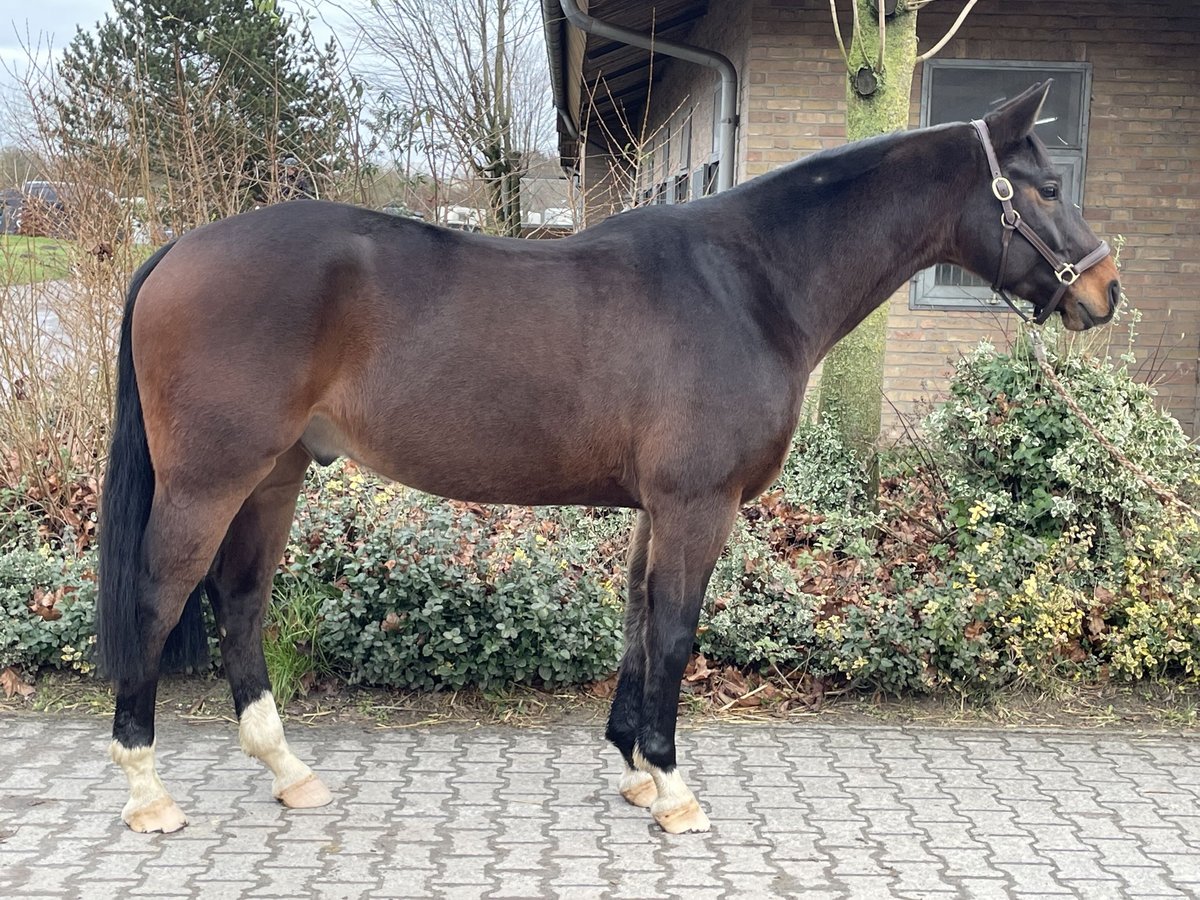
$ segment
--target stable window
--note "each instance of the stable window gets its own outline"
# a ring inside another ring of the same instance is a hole
[[[934,59],[924,62],[921,111],[921,126],[967,121],[978,118],[1038,82],[1053,78],[1054,84],[1039,117],[1036,131],[1063,177],[1064,196],[1071,202],[1082,205],[1086,151],[1091,68],[1088,63],[1047,63]],[[989,282],[950,264],[940,264],[915,275],[910,298],[910,308],[990,309],[1007,306],[991,291]],[[988,174],[981,169],[980,180]]]
[[[692,121],[692,111],[689,107],[678,129],[678,141],[679,149],[677,155],[677,163],[676,168],[677,172],[685,172],[691,167],[691,143]]]
[[[672,194],[669,202],[676,204],[686,203],[688,199],[689,175],[686,173],[675,175],[672,182]]]
[[[712,111],[712,134],[711,153],[714,157],[720,153],[720,128],[721,90],[719,86],[714,92],[713,96]]]

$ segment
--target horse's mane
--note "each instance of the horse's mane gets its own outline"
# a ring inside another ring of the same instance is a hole
[[[947,125],[932,129],[893,132],[819,151],[745,182],[733,190],[752,185],[766,186],[773,183],[786,184],[792,189],[806,183],[814,187],[822,187],[839,184],[877,169],[897,146],[917,140],[932,130],[942,130],[959,126]]]

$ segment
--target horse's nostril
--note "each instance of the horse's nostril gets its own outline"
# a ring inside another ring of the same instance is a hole
[[[1109,283],[1108,292],[1111,308],[1115,310],[1120,300],[1120,286],[1119,281],[1114,279]]]

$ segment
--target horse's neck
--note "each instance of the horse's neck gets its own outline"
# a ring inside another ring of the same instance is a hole
[[[833,155],[822,155],[764,178],[761,187],[748,183],[742,199],[762,226],[758,235],[777,297],[807,344],[805,355],[819,359],[836,342],[855,327],[916,272],[937,262],[950,261],[958,213],[957,192],[965,188],[962,141],[952,132],[892,135]]]

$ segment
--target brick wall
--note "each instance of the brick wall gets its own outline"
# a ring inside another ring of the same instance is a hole
[[[1192,434],[1200,433],[1196,365],[1200,350],[1200,13],[1200,6],[1187,0],[1007,0],[1002,4],[980,4],[938,57],[1043,61],[1088,61],[1093,67],[1084,215],[1097,232],[1110,240],[1119,233],[1126,238],[1122,259],[1124,290],[1143,314],[1136,343],[1142,377],[1157,380],[1162,400]],[[747,173],[753,175],[844,140],[844,79],[826,4],[817,0],[757,0],[754,5],[750,53]],[[908,288],[892,298],[885,390],[888,400],[904,413],[913,413],[941,394],[956,354],[985,338],[1002,345],[1012,330],[1013,315],[1001,311],[957,312],[910,310]],[[960,8],[936,4],[920,12],[918,31],[922,50],[941,38]],[[920,67],[914,76],[912,126],[919,124]],[[1129,340],[1126,328],[1116,328],[1112,344],[1122,350]],[[890,412],[884,414],[894,432],[896,424]]]
[[[1196,364],[1200,351],[1200,86],[1200,5],[1186,0],[1010,0],[1003,4],[980,4],[939,57],[1091,62],[1092,88],[1083,215],[1098,234],[1111,240],[1119,233],[1127,239],[1121,255],[1123,289],[1143,314],[1136,343],[1142,377],[1158,381],[1161,399],[1192,434],[1200,433]],[[895,403],[908,404],[943,384],[945,344],[986,336],[1001,340],[1011,315],[979,313],[948,314],[909,311],[906,295],[893,300],[886,389]],[[934,5],[921,13],[918,23],[922,49],[945,33],[956,11]],[[1113,347],[1124,350],[1129,339],[1126,327],[1117,327],[1113,335]],[[921,371],[937,373],[925,385]]]
[[[1084,215],[1097,232],[1111,241],[1119,233],[1127,239],[1121,258],[1125,291],[1143,315],[1136,338],[1140,376],[1158,382],[1161,399],[1192,434],[1200,433],[1197,361],[1200,356],[1200,74],[1200,5],[1189,0],[1009,0],[979,4],[939,57],[1041,61],[1087,61],[1093,65]],[[725,52],[738,67],[742,82],[739,179],[753,176],[844,140],[845,76],[824,0],[712,0],[709,14],[697,26],[688,41]],[[907,415],[918,411],[944,391],[953,358],[985,338],[1003,346],[1013,326],[1013,315],[1002,311],[958,312],[910,310],[907,287],[892,298],[885,386],[885,423],[893,434],[899,426],[890,404]],[[672,60],[653,89],[650,124],[684,104],[694,104],[693,163],[710,148],[713,78],[710,71]],[[935,4],[920,12],[918,32],[923,50],[943,36],[962,4]],[[921,69],[915,72],[911,123],[918,125]],[[1113,329],[1113,345],[1123,350],[1129,340],[1126,325]]]

